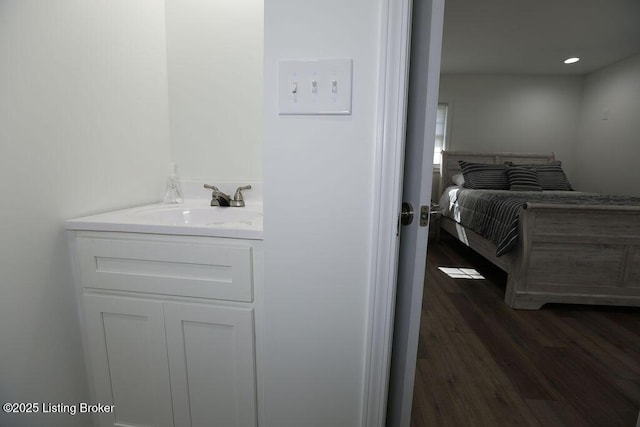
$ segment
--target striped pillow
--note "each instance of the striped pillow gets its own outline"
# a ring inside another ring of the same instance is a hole
[[[508,166],[504,165],[485,164],[471,163],[460,160],[459,163],[461,167],[464,179],[464,187],[474,189],[484,189],[507,190],[509,189],[509,184],[507,174]]]
[[[538,179],[538,175],[535,169],[532,169],[520,167],[508,167],[507,172],[508,180],[510,185],[509,189],[513,191],[543,191]]]
[[[572,191],[573,189],[561,166],[560,160],[547,165],[537,165],[536,170],[540,184],[543,190],[553,190]]]
[[[537,173],[539,183],[543,190],[568,191],[572,191],[573,189],[561,166],[561,161],[553,161],[553,162],[546,164],[513,165],[512,163],[508,163],[512,166],[517,166],[535,170]]]

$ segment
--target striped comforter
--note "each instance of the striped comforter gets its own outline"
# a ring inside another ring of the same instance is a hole
[[[497,246],[496,256],[500,256],[510,251],[516,246],[518,239],[518,227],[520,209],[528,202],[594,205],[640,205],[640,198],[636,197],[604,195],[600,194],[571,191],[535,191],[475,190],[458,187],[449,187],[444,193],[440,201],[442,214],[479,234],[489,240]]]

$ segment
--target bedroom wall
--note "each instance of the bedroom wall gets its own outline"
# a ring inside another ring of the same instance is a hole
[[[443,74],[441,78],[439,101],[448,103],[450,107],[448,118],[451,126],[448,136],[448,148],[454,150],[542,152],[553,151],[558,159],[562,160],[568,174],[572,173],[574,167],[572,153],[577,134],[581,100],[582,78],[571,76],[551,76],[467,75],[449,75]]]
[[[637,166],[637,161],[640,157],[640,53],[627,59],[588,75],[585,81],[580,119],[579,138],[575,148],[575,160],[578,167],[572,178],[576,187],[583,190],[604,193],[640,196],[640,170]]]

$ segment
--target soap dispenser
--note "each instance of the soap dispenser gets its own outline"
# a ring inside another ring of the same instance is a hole
[[[183,203],[183,194],[181,186],[180,179],[178,173],[178,168],[175,162],[171,162],[169,169],[169,174],[167,178],[166,187],[166,191],[164,199],[164,203],[169,204],[176,204]]]

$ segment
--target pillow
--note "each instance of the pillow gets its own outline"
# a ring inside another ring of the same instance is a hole
[[[561,166],[561,162],[557,161],[547,165],[540,165],[536,167],[536,170],[540,184],[543,190],[555,190],[572,191],[573,189]]]
[[[521,167],[530,169],[534,169],[537,173],[539,183],[542,189],[543,190],[572,191],[573,189],[561,166],[561,161],[554,161],[548,164],[544,164],[512,165],[514,164],[508,161],[508,165]]]
[[[454,184],[459,186],[463,186],[465,181],[464,182],[464,177],[462,173],[458,174],[454,174],[452,177],[452,180]]]
[[[509,184],[509,189],[513,191],[543,191],[538,179],[538,175],[535,169],[520,167],[510,167],[507,169],[507,173]]]
[[[508,178],[506,172],[509,166],[503,165],[485,164],[471,163],[460,160],[459,163],[461,167],[464,179],[464,187],[474,189],[485,189],[508,190],[509,188]]]

